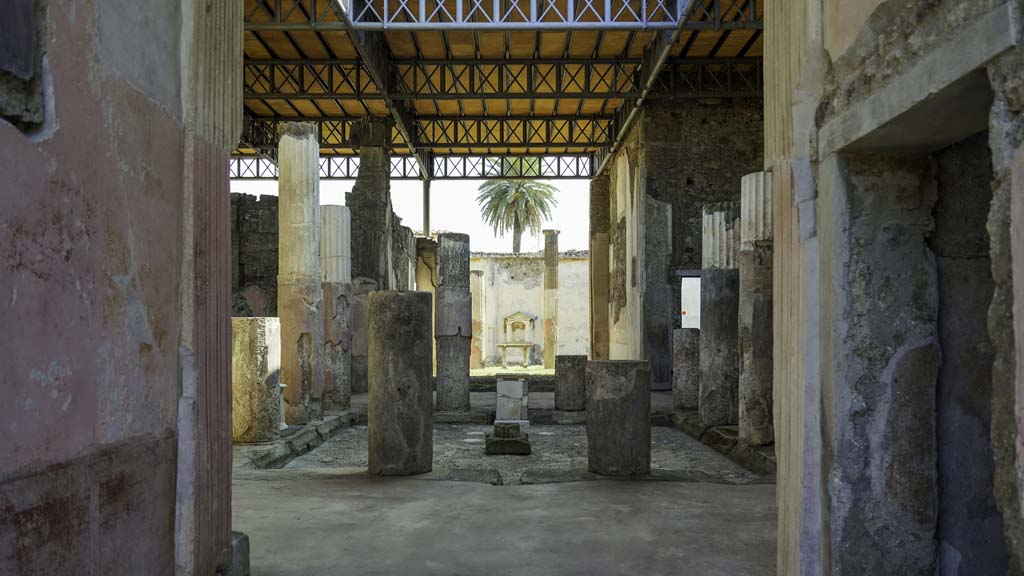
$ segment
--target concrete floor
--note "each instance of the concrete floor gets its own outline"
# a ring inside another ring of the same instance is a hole
[[[233,491],[234,528],[250,535],[252,576],[383,575],[612,575],[735,576],[775,574],[775,485],[728,485],[691,482],[607,480],[512,486],[413,478],[374,479],[327,470],[284,470],[236,470]]]

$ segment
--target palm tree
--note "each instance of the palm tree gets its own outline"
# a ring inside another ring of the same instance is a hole
[[[550,218],[552,208],[558,205],[554,195],[558,190],[553,186],[544,182],[525,179],[486,180],[478,189],[479,193],[477,201],[480,206],[483,220],[493,228],[495,234],[503,235],[510,231],[513,235],[513,253],[520,254],[521,236],[525,228],[535,234],[539,233],[544,219]]]

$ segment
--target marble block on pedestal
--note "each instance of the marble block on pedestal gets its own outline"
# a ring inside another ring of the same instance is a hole
[[[528,426],[528,385],[525,378],[516,376],[504,376],[498,375],[496,385],[497,391],[495,423],[516,423],[524,428]]]

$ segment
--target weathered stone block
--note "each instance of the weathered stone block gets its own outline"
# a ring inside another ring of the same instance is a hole
[[[697,409],[699,401],[700,369],[700,330],[693,328],[682,328],[673,330],[673,407],[678,410],[691,409]]]
[[[408,475],[429,472],[432,468],[432,359],[430,335],[431,313],[431,299],[428,292],[410,292],[379,291],[369,294],[369,355],[368,460],[370,473],[377,475]]]
[[[281,341],[280,324],[277,318],[232,318],[232,442],[244,443],[270,442],[278,438],[281,404],[280,376],[281,372]]]
[[[586,423],[588,443],[588,466],[590,471],[599,474],[618,476],[641,475],[650,473],[651,440],[650,417],[650,367],[647,361],[600,361],[587,363],[587,414]]]
[[[556,361],[555,407],[559,410],[572,411],[585,410],[586,400],[586,367],[588,359],[586,355],[558,355]]]

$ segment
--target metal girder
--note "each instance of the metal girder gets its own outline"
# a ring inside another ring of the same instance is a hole
[[[499,156],[492,157],[478,156],[438,156],[433,159],[432,173],[435,179],[491,179],[506,178],[529,179],[560,179],[591,178],[595,173],[592,155],[557,155],[555,156]]]
[[[638,93],[638,60],[595,59],[591,60],[566,59],[562,60],[505,60],[396,62],[397,91],[405,98],[436,99],[492,98],[513,99],[558,98],[627,98]]]
[[[446,147],[475,147],[522,148],[555,147],[597,147],[606,144],[611,136],[611,117],[462,117],[458,118],[417,118],[416,145],[435,148]]]
[[[589,155],[535,156],[497,156],[460,155],[432,157],[430,167],[431,178],[452,180],[463,179],[519,178],[530,179],[562,179],[591,178],[594,174],[594,159]],[[235,156],[230,159],[228,171],[230,179],[254,180],[277,180],[277,165],[264,157]],[[359,158],[354,155],[320,156],[320,179],[354,179],[358,176]],[[391,156],[390,178],[398,180],[416,180],[421,178],[422,171],[418,160],[411,155]]]
[[[652,90],[647,98],[708,97],[761,98],[763,94],[763,61],[759,59],[700,59],[670,61],[652,83]]]
[[[343,99],[378,99],[384,98],[366,67],[356,60],[324,60],[320,61],[298,60],[246,60],[243,66],[243,81],[244,97],[250,99],[316,98]]]
[[[491,117],[467,117],[458,118],[436,117],[421,117],[412,120],[414,139],[412,146],[417,149],[486,147],[505,149],[550,147],[563,148],[594,148],[607,145],[612,135],[612,120],[611,116]],[[321,148],[347,148],[352,124],[358,118],[255,118],[247,116],[243,143],[246,147],[262,151],[276,150],[277,146],[278,123],[291,121],[315,123]],[[395,146],[402,146],[403,142],[395,134]]]
[[[360,30],[511,30],[576,29],[627,30],[674,29],[677,25],[681,7],[686,0],[578,0],[505,0],[501,2],[483,0],[343,0],[343,7],[353,26]],[[346,29],[346,24],[324,5],[334,3],[338,0],[258,0],[245,14],[246,28],[250,30],[291,30],[302,29],[337,30]]]
[[[558,98],[629,98],[639,96],[638,60],[597,59],[593,60],[554,60],[392,61],[395,83],[391,96],[394,101],[418,99],[444,100],[494,98],[511,99]],[[262,100],[291,98],[336,100],[357,99],[379,99],[385,96],[373,82],[370,73],[356,60],[247,60],[244,65],[245,98]]]
[[[343,10],[353,29],[364,31],[409,30],[661,30],[749,29],[761,27],[754,10],[749,11],[750,17],[731,18],[729,7],[723,9],[719,0],[520,0],[489,1],[485,0],[343,0],[255,0],[248,3],[245,15],[245,29],[251,31],[326,30],[347,30],[349,26],[340,14]],[[696,3],[696,17],[687,19],[684,12]]]

